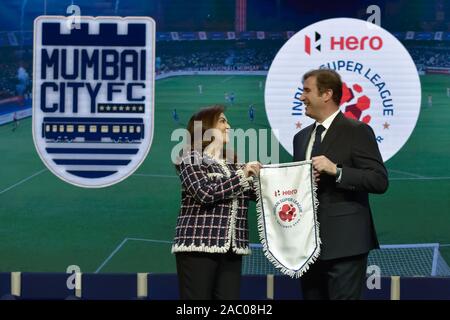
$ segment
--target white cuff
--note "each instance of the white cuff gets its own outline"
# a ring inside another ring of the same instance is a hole
[[[254,182],[253,181],[253,177],[252,176],[248,177],[246,177],[244,172],[242,169],[238,169],[236,172],[240,179],[240,185],[243,187],[244,191],[251,189],[251,187],[250,183]]]
[[[338,168],[338,174],[336,178],[336,183],[340,183],[342,178],[342,170],[343,172],[342,168]]]

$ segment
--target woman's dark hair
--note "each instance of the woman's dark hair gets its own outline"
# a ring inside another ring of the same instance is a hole
[[[224,111],[225,107],[221,105],[213,105],[201,109],[191,117],[188,123],[187,128],[191,139],[190,144],[190,149],[193,150],[197,145],[201,145],[201,152],[213,141],[211,140],[203,140],[205,132],[210,129],[215,128],[220,116]],[[194,129],[195,122],[201,122],[201,137],[195,134]],[[202,139],[200,144],[200,141],[194,141],[199,138]],[[214,137],[211,138],[214,139]]]
[[[225,107],[222,105],[216,104],[214,105],[208,106],[201,109],[193,115],[190,119],[186,128],[189,134],[190,138],[189,144],[183,152],[190,152],[200,147],[202,150],[196,150],[202,154],[205,149],[215,138],[211,136],[211,140],[204,140],[205,136],[205,132],[210,129],[214,129],[216,126],[220,116],[225,111]],[[234,163],[238,162],[237,161],[237,156],[233,151],[226,149],[224,144],[222,152],[222,158]],[[196,135],[195,133],[195,122],[201,122],[201,136],[199,131]]]

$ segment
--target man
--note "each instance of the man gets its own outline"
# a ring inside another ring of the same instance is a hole
[[[251,105],[250,103],[248,112],[250,121],[253,122],[254,120],[254,107],[252,103]]]
[[[235,98],[235,96],[234,92],[232,92],[229,97],[230,105],[233,106]]]
[[[172,117],[175,123],[176,122],[178,125],[179,123],[179,116],[176,109],[173,109],[172,113]]]
[[[307,116],[313,118],[316,122],[297,133],[293,139],[294,161],[312,159],[315,179],[318,183],[318,219],[320,224],[321,256],[301,278],[304,299],[361,299],[366,273],[368,251],[379,247],[369,204],[368,193],[384,193],[388,186],[387,172],[384,166],[373,131],[370,127],[362,122],[346,118],[338,109],[342,95],[342,83],[340,77],[335,71],[322,69],[308,72],[303,77],[304,85],[301,100],[306,106],[305,111]]]
[[[13,132],[18,128],[19,124],[18,117],[17,118],[17,114],[18,113],[14,112],[13,117],[13,126],[12,130]]]

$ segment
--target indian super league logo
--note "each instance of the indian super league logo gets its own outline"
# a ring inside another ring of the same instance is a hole
[[[146,158],[152,144],[154,121],[154,77],[155,23],[150,17],[80,17],[79,28],[72,28],[72,23],[67,23],[70,17],[54,16],[39,16],[34,23],[33,115],[33,138],[38,153],[45,164],[56,176],[69,183],[82,187],[106,187],[122,181],[134,172]]]
[[[273,213],[275,219],[279,225],[285,228],[289,228],[295,226],[300,220],[302,213],[302,209],[300,205],[296,199],[292,198],[283,198],[276,202],[274,206]]]
[[[315,23],[301,30],[288,40],[277,54],[270,68],[267,78],[265,94],[265,106],[269,121],[278,139],[285,149],[292,154],[292,138],[300,130],[311,124],[314,120],[306,116],[300,97],[303,91],[302,76],[312,69],[326,68],[336,70],[341,76],[343,83],[343,93],[340,105],[341,112],[346,116],[366,123],[372,127],[384,162],[394,156],[407,141],[414,129],[420,113],[421,91],[419,76],[412,58],[402,44],[390,33],[374,24],[362,20],[346,18],[336,18]]]

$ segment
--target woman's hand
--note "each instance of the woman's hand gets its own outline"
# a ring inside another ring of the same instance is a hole
[[[255,176],[259,176],[261,165],[258,161],[251,161],[253,162],[249,162],[244,166],[243,170],[246,177]]]

